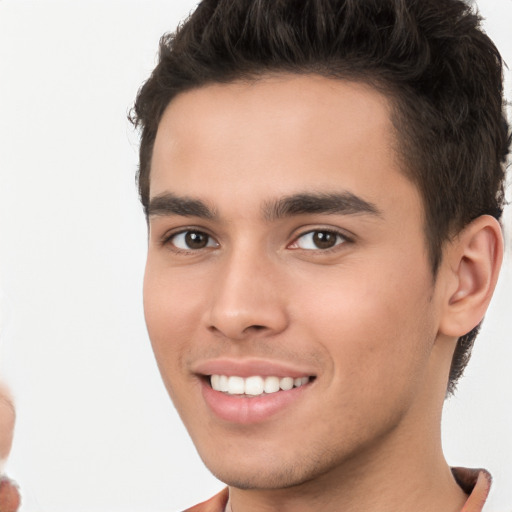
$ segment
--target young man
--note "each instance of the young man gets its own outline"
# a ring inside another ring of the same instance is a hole
[[[453,390],[462,373],[497,280],[503,249],[499,220],[503,206],[504,167],[510,141],[503,111],[501,58],[495,47],[480,29],[478,17],[460,0],[204,0],[175,34],[162,38],[158,65],[138,95],[132,120],[142,128],[139,187],[149,226],[149,244],[144,293],[147,326],[164,383],[205,464],[229,489],[190,511],[380,511],[466,512],[483,510],[491,478],[484,470],[450,469],[441,450],[440,423],[444,397]]]

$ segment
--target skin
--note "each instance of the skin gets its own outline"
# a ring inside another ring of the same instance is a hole
[[[12,444],[15,419],[15,411],[9,391],[4,385],[0,383],[0,462],[6,459],[9,454]]]
[[[6,386],[0,383],[0,472],[5,461],[9,454],[12,444],[15,419],[15,410],[10,393]],[[20,505],[20,497],[18,489],[16,485],[6,477],[0,474],[0,512],[16,512]]]
[[[448,244],[437,279],[432,276],[425,239],[423,209],[418,191],[400,170],[388,99],[367,85],[318,77],[280,75],[249,83],[214,84],[181,94],[170,103],[159,126],[152,162],[150,196],[154,200],[167,194],[200,200],[216,214],[215,219],[155,209],[149,216],[149,245],[144,287],[145,314],[152,345],[166,387],[208,469],[230,486],[230,505],[235,512],[263,511],[459,511],[467,498],[455,483],[441,451],[440,430],[441,411],[456,338],[478,323],[490,298],[500,257],[499,226],[486,217]],[[284,363],[316,377],[295,402],[263,421],[241,424],[223,420],[213,413],[203,398],[204,377],[197,372],[204,362],[219,359]],[[268,203],[300,193],[330,194],[348,192],[373,205],[378,213],[297,213],[274,218],[262,214]],[[188,250],[180,233],[186,230],[204,233],[208,242],[204,248]],[[333,248],[315,247],[310,232],[335,232]],[[472,244],[483,263],[479,267],[467,248]]]

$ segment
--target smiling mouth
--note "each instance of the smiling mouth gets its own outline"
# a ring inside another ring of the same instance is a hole
[[[260,376],[251,376],[246,378],[238,376],[216,375],[211,375],[208,380],[212,389],[230,395],[252,397],[275,393],[282,391],[288,391],[308,384],[315,378],[312,376],[307,376],[295,378],[291,377],[286,377],[268,376],[264,377]]]

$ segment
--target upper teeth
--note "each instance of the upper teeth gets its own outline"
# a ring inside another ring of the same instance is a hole
[[[246,378],[237,376],[213,375],[210,378],[211,385],[214,390],[239,395],[245,394],[255,396],[265,393],[273,393],[282,390],[289,390],[295,387],[299,387],[309,382],[309,377],[301,377],[297,378],[287,377],[281,378],[274,376],[265,377],[257,376],[253,376]]]

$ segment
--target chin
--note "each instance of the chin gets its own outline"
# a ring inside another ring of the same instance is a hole
[[[303,453],[302,456],[288,458],[281,455],[258,460],[250,460],[241,456],[227,459],[237,461],[231,464],[226,460],[203,458],[203,462],[215,477],[229,486],[245,490],[272,490],[289,488],[299,486],[317,478],[326,473],[336,465],[336,461],[330,460],[328,456],[317,458]]]
[[[289,488],[300,485],[311,479],[295,469],[291,469],[282,468],[276,471],[268,470],[266,472],[256,471],[241,471],[235,467],[230,470],[222,471],[212,471],[214,476],[229,486],[244,490],[269,490]]]

